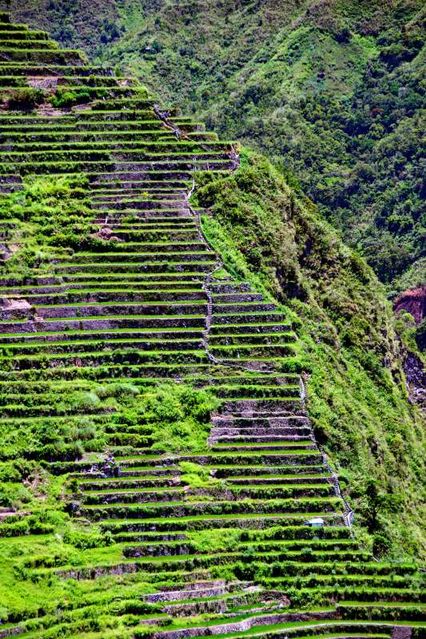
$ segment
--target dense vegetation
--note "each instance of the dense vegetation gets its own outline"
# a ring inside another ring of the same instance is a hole
[[[17,21],[30,22],[37,28],[42,28],[50,32],[54,39],[66,46],[74,46],[87,49],[90,53],[94,53],[103,45],[109,44],[121,34],[118,26],[119,14],[116,0],[29,0],[23,3],[12,0],[3,0],[3,6],[11,10]]]
[[[423,3],[415,0],[400,0],[395,3],[359,0],[278,3],[274,0],[260,2],[158,3],[103,2],[101,11],[82,2],[78,20],[74,3],[49,2],[45,4],[34,1],[24,10],[11,2],[18,16],[40,21],[40,8],[45,20],[53,21],[52,33],[64,43],[83,44],[92,55],[102,51],[98,37],[108,43],[102,58],[134,72],[161,97],[207,119],[209,126],[268,152],[293,178],[293,182],[315,201],[333,224],[341,230],[346,241],[363,253],[382,281],[390,284],[390,291],[412,286],[425,275],[424,155],[421,142],[424,125],[425,89],[421,71],[425,64]],[[91,28],[96,37],[89,42],[86,31]],[[106,25],[115,20],[115,33]]]
[[[298,199],[279,173],[266,159],[243,150],[241,168],[231,177],[215,179],[212,173],[200,173],[196,194],[199,204],[214,213],[214,217],[205,217],[203,225],[208,239],[223,257],[229,270],[238,278],[245,278],[292,310],[293,320],[303,344],[303,367],[308,374],[308,400],[318,439],[326,447],[345,485],[359,520],[374,535],[376,552],[418,552],[424,544],[421,534],[421,511],[416,508],[424,461],[421,451],[424,444],[420,416],[408,403],[401,366],[401,346],[395,332],[391,309],[385,298],[385,291],[362,260],[347,249],[309,201]],[[33,267],[44,263],[45,273],[49,273],[52,249],[67,250],[71,256],[73,249],[102,246],[102,241],[91,232],[93,215],[87,197],[87,179],[82,175],[72,177],[26,178],[23,189],[2,197],[0,204],[3,218],[11,223],[11,241],[21,248],[5,263],[9,276],[25,275]],[[4,489],[1,505],[21,506],[29,496],[15,480],[29,479],[39,472],[33,463],[43,459],[69,460],[88,451],[102,451],[107,444],[100,421],[86,415],[70,424],[50,420],[34,422],[35,431],[28,428],[24,437],[17,432],[13,420],[2,438],[1,458],[6,464],[2,475],[12,483]],[[96,411],[100,405],[109,410],[122,409],[115,399],[117,395],[129,405],[124,416],[116,417],[136,432],[140,417],[131,386],[94,387],[64,395],[59,413]],[[168,415],[180,410],[175,400],[163,398],[155,404],[163,417],[157,424],[174,450],[186,449],[176,439],[192,438],[186,450],[201,450],[208,434],[200,426],[196,428],[180,414],[165,431]],[[184,388],[178,391],[186,401]]]

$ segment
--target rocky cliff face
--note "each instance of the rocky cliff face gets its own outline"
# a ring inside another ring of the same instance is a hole
[[[426,410],[426,373],[421,359],[415,354],[409,352],[406,357],[404,365],[404,368],[409,389],[410,399],[424,410]]]
[[[410,313],[418,326],[423,321],[426,316],[426,284],[414,289],[410,289],[405,291],[399,295],[394,304],[395,312],[397,313],[404,310]]]
[[[424,350],[424,345],[422,336],[424,332],[423,326],[426,315],[426,285],[414,289],[410,289],[405,291],[398,296],[394,303],[394,309],[397,314],[404,311],[411,314],[418,329],[415,334],[415,339],[420,350]],[[426,409],[426,373],[423,360],[416,353],[412,352],[408,352],[405,358],[404,365],[404,369],[408,386],[411,401]]]

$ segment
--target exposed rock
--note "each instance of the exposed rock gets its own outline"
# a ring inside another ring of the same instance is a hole
[[[426,285],[425,285],[415,289],[410,289],[400,294],[394,303],[394,308],[396,313],[404,310],[410,313],[413,317],[417,325],[420,324],[426,316]]]
[[[395,626],[393,629],[391,637],[393,638],[391,639],[411,639],[412,635],[412,628],[405,626]]]
[[[0,639],[6,639],[6,638],[19,635],[23,633],[25,629],[21,626],[10,627],[3,629],[2,630],[0,625]]]
[[[36,110],[37,115],[43,117],[59,117],[67,114],[67,110],[63,109],[57,109],[50,105],[51,104],[46,102],[39,105]]]
[[[81,103],[83,104],[78,104],[73,106],[71,109],[73,111],[77,112],[81,112],[86,110],[90,110],[92,107],[93,106],[89,103]]]
[[[15,319],[26,319],[30,317],[33,308],[29,302],[22,298],[0,298],[0,316],[2,320]]]
[[[404,370],[409,389],[410,398],[412,402],[422,405],[426,408],[426,372],[422,362],[418,356],[412,352],[408,352],[404,362]]]
[[[4,507],[0,507],[0,521],[1,521],[8,518],[8,517],[13,516],[17,514],[15,509],[11,509]]]
[[[104,225],[99,228],[99,230],[93,236],[104,241],[117,241],[115,242],[123,241],[122,238],[116,237],[118,236],[113,235],[113,231],[109,226],[105,225]]]
[[[27,81],[30,86],[34,88],[47,89],[56,89],[58,85],[58,76],[28,76]]]
[[[7,261],[12,255],[12,254],[8,247],[4,244],[0,244],[0,261]]]

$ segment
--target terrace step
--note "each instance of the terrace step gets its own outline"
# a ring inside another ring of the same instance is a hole
[[[200,637],[213,634],[219,637],[233,636],[236,637],[245,637],[244,633],[253,629],[259,627],[259,631],[251,634],[268,636],[268,630],[270,625],[273,629],[282,624],[284,629],[290,622],[299,621],[309,621],[314,620],[318,623],[322,620],[333,619],[335,615],[334,610],[328,610],[314,613],[306,612],[297,614],[293,613],[277,612],[269,614],[250,616],[250,614],[215,625],[199,626],[168,631],[158,631],[155,636],[159,639],[180,639],[186,637]]]
[[[253,515],[239,514],[223,514],[212,516],[199,515],[165,520],[149,518],[142,518],[135,517],[130,520],[123,520],[118,517],[114,519],[104,518],[101,523],[102,528],[114,532],[122,531],[140,533],[165,532],[169,534],[173,531],[196,531],[233,528],[244,531],[251,530],[262,530],[275,525],[281,526],[284,522],[291,522],[295,525],[304,526],[308,530],[306,522],[310,517],[321,516],[326,523],[327,527],[340,527],[344,524],[342,516],[334,512],[328,513],[316,511],[312,511],[304,513],[257,513],[255,519]]]
[[[196,582],[192,584],[190,588],[178,590],[160,590],[160,592],[145,596],[145,600],[151,603],[177,601],[196,598],[217,596],[225,594],[229,590],[225,581],[214,581],[212,582]]]
[[[301,401],[289,401],[284,404],[279,398],[270,398],[268,399],[247,399],[224,401],[221,407],[221,412],[225,415],[243,412],[248,417],[265,410],[269,413],[269,416],[280,415],[285,415],[290,416],[297,414],[304,416],[305,409]]]
[[[292,441],[296,441],[300,440],[305,441],[307,436],[310,436],[312,431],[308,429],[301,432],[297,432],[293,429],[277,428],[272,431],[265,429],[256,429],[255,433],[248,431],[225,429],[215,429],[214,434],[214,442],[222,442],[220,443],[233,442],[235,443],[240,442],[270,442],[286,440]]]

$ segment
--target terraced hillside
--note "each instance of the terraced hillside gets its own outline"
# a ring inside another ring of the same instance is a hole
[[[244,282],[234,280],[204,238],[197,213],[189,204],[195,171],[230,172],[239,165],[236,146],[205,131],[200,124],[161,110],[141,87],[87,64],[78,52],[58,49],[42,32],[32,32],[0,15],[0,75],[3,100],[0,115],[1,188],[5,202],[12,192],[22,193],[20,221],[11,216],[2,220],[1,331],[2,463],[14,461],[17,447],[26,463],[40,462],[49,476],[57,476],[56,501],[65,504],[74,521],[73,534],[59,536],[53,520],[35,522],[31,507],[4,511],[1,529],[5,586],[22,594],[0,601],[0,637],[51,638],[198,637],[213,634],[224,637],[413,638],[426,637],[425,602],[422,574],[413,563],[379,563],[352,535],[352,514],[316,442],[304,404],[295,332],[280,309]],[[55,183],[76,185],[77,208],[57,223],[51,193],[29,214],[32,189],[45,187]],[[35,251],[32,236],[45,223],[58,240]],[[73,246],[68,226],[80,242]]]

